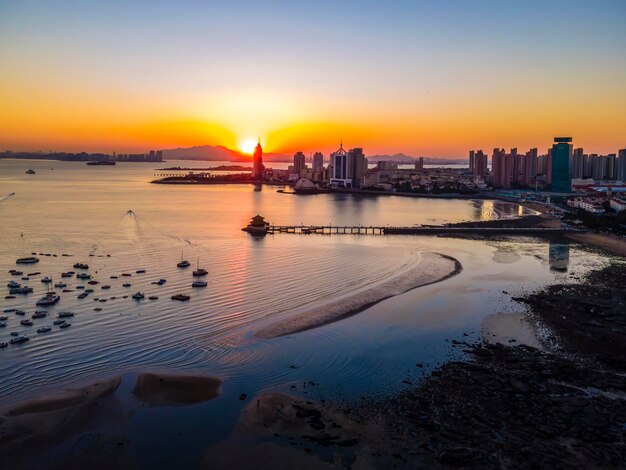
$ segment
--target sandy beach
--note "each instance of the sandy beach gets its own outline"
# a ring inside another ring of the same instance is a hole
[[[165,374],[143,373],[138,376],[137,381],[132,393],[139,399],[151,406],[163,406],[188,405],[211,400],[219,395],[219,389],[222,383],[220,379],[214,377],[197,375],[181,375]]]
[[[349,296],[280,321],[263,328],[254,334],[257,338],[270,339],[311,329],[344,319],[360,312],[383,300],[406,292],[413,289],[442,281],[461,272],[462,266],[458,260],[440,253],[428,252],[419,253],[419,259],[414,266],[364,291],[359,291]]]

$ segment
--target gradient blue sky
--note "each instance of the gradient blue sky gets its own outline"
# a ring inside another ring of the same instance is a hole
[[[269,150],[283,152],[333,149],[339,137],[372,153],[403,151],[414,155],[465,156],[469,148],[548,146],[554,134],[569,134],[590,151],[614,152],[626,144],[626,1],[490,1],[336,2],[251,2],[150,1],[138,2],[0,1],[0,102],[0,146],[18,149],[78,149],[116,151],[202,144],[223,144],[233,147],[260,134]]]

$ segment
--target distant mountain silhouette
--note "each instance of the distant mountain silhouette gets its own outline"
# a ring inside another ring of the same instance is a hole
[[[219,145],[215,146],[207,145],[186,148],[166,149],[163,150],[163,158],[166,160],[192,160],[215,161],[227,161],[232,162],[251,161],[251,156],[229,148]],[[394,161],[404,164],[410,164],[414,163],[417,157],[413,157],[402,153],[398,153],[393,155],[366,155],[370,163],[374,163],[380,161]],[[274,153],[264,153],[263,157],[264,161],[273,162],[293,162],[293,156]],[[442,159],[426,157],[424,160],[426,164],[438,164],[463,163],[463,160],[449,159]],[[328,154],[324,156],[328,159]]]
[[[163,158],[166,160],[175,160],[179,159],[190,160],[221,161],[231,161],[235,162],[246,161],[251,161],[251,155],[245,154],[235,150],[219,145],[215,146],[207,145],[203,145],[186,148],[168,149],[163,149]],[[263,157],[265,161],[284,162],[292,162],[294,157],[285,155],[270,153],[264,153]]]

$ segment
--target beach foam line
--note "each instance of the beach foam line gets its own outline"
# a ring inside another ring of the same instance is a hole
[[[256,332],[254,336],[260,339],[271,339],[312,329],[344,319],[356,314],[386,299],[426,285],[441,282],[461,272],[463,267],[460,262],[454,258],[441,253],[431,252],[421,252],[417,263],[380,283],[368,289],[359,291],[347,297],[342,298],[330,303],[269,325]]]

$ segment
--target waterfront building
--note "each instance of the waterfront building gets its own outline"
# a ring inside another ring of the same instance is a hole
[[[363,179],[365,174],[368,169],[368,161],[363,152],[363,148],[354,148],[349,150],[348,155],[348,159],[350,163],[351,167],[351,175],[353,187],[357,188],[361,188],[363,185]]]
[[[293,160],[293,174],[298,175],[296,176],[301,177],[301,173],[302,171],[306,166],[306,158],[303,152],[299,151],[294,155]]]
[[[253,170],[252,175],[254,179],[263,179],[263,174],[264,168],[262,160],[262,148],[260,142],[260,136],[258,142],[254,150],[253,157]]]
[[[322,153],[320,152],[316,152],[313,156],[312,168],[314,173],[322,173],[324,168],[323,167],[324,158]]]
[[[571,192],[571,170],[570,163],[572,151],[572,137],[555,137],[551,152],[551,177],[550,179],[551,191],[556,192]]]
[[[469,153],[469,171],[472,173],[474,173],[475,161],[475,152],[474,150],[470,150]]]
[[[493,176],[492,181],[494,187],[503,188],[507,184],[505,159],[506,161],[506,153],[504,149],[494,148],[492,156],[492,172]]]
[[[331,174],[329,182],[331,186],[348,188],[348,187],[352,188],[352,180],[349,176],[348,153],[343,148],[342,142],[339,149],[330,155],[330,160],[332,168]]]

